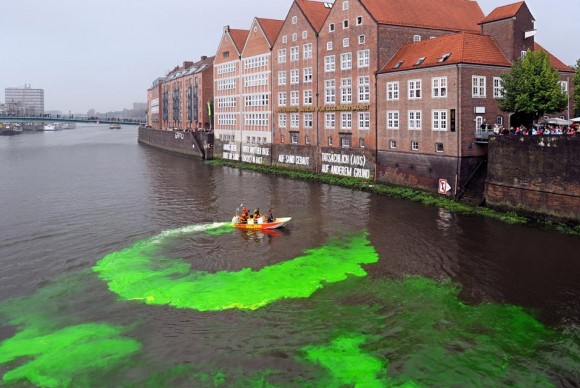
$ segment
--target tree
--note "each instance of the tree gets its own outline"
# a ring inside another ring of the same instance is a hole
[[[576,71],[573,78],[574,82],[574,105],[575,117],[576,117],[580,116],[580,59],[578,59],[576,64],[574,67]]]
[[[528,51],[526,55],[514,63],[511,70],[502,75],[503,97],[498,100],[500,108],[506,112],[512,112],[518,115],[524,115],[535,121],[546,114],[559,112],[566,108],[568,101],[568,95],[563,92],[559,83],[559,73],[551,67],[548,54],[542,50]]]

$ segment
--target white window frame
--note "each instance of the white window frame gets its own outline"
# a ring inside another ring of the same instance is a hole
[[[299,69],[291,69],[290,72],[290,83],[291,85],[295,84],[299,84],[300,77],[299,74]]]
[[[297,24],[298,19],[297,16],[293,16],[291,21],[293,25],[294,24]]]
[[[330,79],[332,80],[325,80],[325,105],[334,105],[336,102],[336,84],[335,79]]]
[[[278,95],[278,105],[281,106],[286,106],[287,100],[287,96],[286,92],[279,92]]]
[[[344,11],[349,9],[349,2],[350,1],[347,0],[343,1],[342,6],[342,10]]]
[[[299,60],[299,46],[292,46],[294,47],[290,47],[290,62],[294,62]]]
[[[303,114],[303,122],[304,128],[310,129],[313,128],[313,113],[309,112],[307,112]]]
[[[408,113],[408,129],[411,130],[421,130],[422,128],[422,111],[420,110],[409,110]]]
[[[278,63],[286,63],[286,49],[284,48],[278,50]]]
[[[290,116],[290,128],[299,128],[299,122],[300,124],[299,117],[299,113],[291,113]]]
[[[334,72],[336,67],[336,62],[335,55],[331,55],[329,56],[325,56],[325,62],[324,64],[325,68],[325,72]]]
[[[366,37],[363,33],[362,35],[359,35],[358,39],[358,43],[360,44],[364,44],[366,41]]]
[[[352,128],[352,112],[341,112],[341,129],[343,130],[348,129],[346,130],[351,130]]]
[[[448,129],[448,124],[449,114],[447,110],[439,110],[436,109],[432,110],[432,130],[435,131],[447,131]]]
[[[486,77],[484,76],[473,75],[472,78],[472,97],[475,98],[485,98],[486,96]]]
[[[493,97],[495,98],[499,98],[503,97],[503,91],[504,93],[503,86],[503,81],[501,77],[493,77]]]
[[[440,77],[433,77],[432,80],[432,98],[447,98],[448,94],[448,89],[447,76],[444,76]]]
[[[359,76],[358,79],[358,102],[361,103],[366,103],[370,101],[370,77],[368,76]]]
[[[412,99],[413,100],[417,99],[421,99],[422,95],[421,90],[421,83],[422,83],[421,79],[414,79],[408,81],[408,99]]]
[[[336,114],[334,113],[327,113],[329,112],[325,113],[325,129],[335,129],[336,121]]]
[[[306,83],[312,83],[313,71],[312,67],[308,67],[303,69],[303,82]]]
[[[560,83],[561,92],[564,93],[568,93],[568,81],[558,81],[559,85]]]
[[[414,151],[419,151],[419,142],[417,141],[411,141],[411,150]]]
[[[400,96],[399,89],[399,82],[397,81],[386,82],[387,100],[390,101],[394,101],[399,100],[399,94]]]
[[[291,91],[290,92],[290,106],[298,106],[299,104],[299,91],[295,90]]]
[[[357,53],[357,58],[358,68],[368,68],[370,64],[370,52],[369,48],[364,50],[359,50]]]
[[[286,128],[287,124],[287,114],[285,113],[280,113],[278,116],[278,124],[279,128]]]
[[[308,35],[307,30],[304,30],[302,33],[302,39],[307,39]]]
[[[328,41],[326,47],[327,47],[327,51],[329,51],[333,50],[333,43],[332,41]]]
[[[286,71],[278,71],[278,85],[286,85]]]
[[[396,140],[392,139],[389,142],[389,148],[391,149],[395,149],[397,148],[397,144]]]
[[[308,43],[303,45],[303,59],[311,59],[313,51],[312,50],[312,43]]]
[[[352,69],[352,53],[350,52],[346,52],[348,53],[340,53],[341,70],[347,70]]]
[[[341,81],[341,104],[351,104],[352,102],[352,78],[342,78]]]
[[[312,105],[313,103],[313,93],[311,89],[309,89],[303,91],[303,104],[306,105]]]
[[[358,112],[358,129],[361,130],[370,130],[370,112],[366,111],[368,112]]]
[[[387,129],[395,130],[399,130],[400,126],[400,118],[399,111],[397,110],[390,110],[386,111],[386,123]]]

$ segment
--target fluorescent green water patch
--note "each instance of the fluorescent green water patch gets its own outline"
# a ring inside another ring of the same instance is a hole
[[[333,283],[345,280],[350,275],[362,277],[367,275],[361,265],[378,262],[378,256],[375,250],[370,244],[365,233],[340,240],[333,240],[327,245],[319,248],[307,250],[304,255],[289,261],[266,267],[258,271],[244,269],[238,272],[226,272],[210,273],[193,271],[190,266],[182,260],[157,257],[157,244],[167,239],[181,234],[170,231],[153,238],[139,242],[120,251],[107,255],[93,268],[108,285],[110,290],[126,300],[139,300],[151,305],[168,305],[180,308],[187,308],[203,311],[214,311],[237,308],[254,310],[273,302],[287,298],[307,298],[327,283]]]
[[[385,358],[385,366],[388,377],[386,386],[401,385],[411,382],[423,386],[496,386],[551,387],[556,385],[550,376],[567,376],[565,381],[577,380],[580,363],[580,337],[561,334],[547,328],[522,308],[517,306],[487,303],[479,305],[467,305],[459,299],[460,285],[449,281],[436,281],[419,277],[410,277],[399,280],[375,279],[344,283],[343,287],[321,291],[318,299],[324,301],[332,298],[336,304],[321,303],[308,313],[322,320],[334,319],[333,326],[328,333],[320,333],[318,343],[324,343],[323,351],[329,352],[327,344],[333,342],[336,332],[359,332],[369,336],[361,347]],[[290,325],[303,327],[307,325],[299,320]],[[336,351],[330,356],[340,360],[342,354]],[[315,361],[332,372],[331,367]],[[334,361],[339,369],[340,361]],[[359,302],[352,305],[351,300]]]
[[[308,346],[303,349],[306,354],[306,359],[312,362],[318,363],[330,371],[336,380],[336,386],[353,386],[376,387],[385,387],[377,375],[384,370],[383,361],[364,353],[360,349],[360,345],[364,343],[366,339],[363,335],[357,335],[352,337],[340,337],[334,340],[331,345],[318,347],[314,346]]]
[[[38,386],[47,387],[56,387],[69,386],[75,376],[105,369],[117,364],[141,348],[139,342],[121,336],[123,329],[119,327],[102,324],[84,324],[65,328],[46,334],[34,328],[30,328],[18,333],[13,337],[0,344],[0,364],[11,363],[10,366],[17,365],[3,375],[3,383],[15,383],[26,381]]]

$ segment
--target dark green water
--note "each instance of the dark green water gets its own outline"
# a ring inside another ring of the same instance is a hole
[[[7,386],[126,386],[289,387],[576,386],[580,380],[580,331],[578,239],[549,232],[500,224],[489,220],[454,215],[441,210],[337,188],[212,167],[136,145],[136,131],[112,131],[98,126],[46,134],[31,134],[0,140],[1,207],[0,268],[0,383]],[[273,207],[276,215],[294,217],[287,228],[274,234],[234,230],[226,222],[241,201],[263,208]]]

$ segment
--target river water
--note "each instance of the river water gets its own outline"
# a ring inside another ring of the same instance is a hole
[[[7,386],[273,386],[285,387],[490,386],[578,386],[580,379],[580,239],[549,231],[505,224],[489,219],[454,214],[442,209],[321,184],[297,181],[229,168],[215,167],[139,145],[135,126],[113,131],[103,124],[50,133],[29,133],[0,139],[0,381]],[[227,222],[241,203],[293,218],[286,228],[269,234],[232,229]]]

